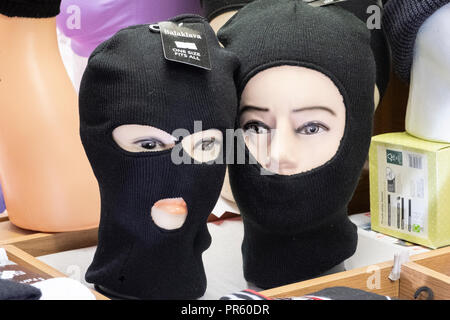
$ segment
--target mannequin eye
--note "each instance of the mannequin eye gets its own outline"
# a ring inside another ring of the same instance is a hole
[[[256,134],[267,134],[270,132],[270,128],[265,124],[261,122],[257,121],[249,121],[251,122],[247,122],[243,127],[245,133]]]
[[[158,128],[146,125],[130,124],[126,124],[115,128],[112,133],[113,141],[122,149],[132,153],[153,152],[168,150],[174,147],[177,142],[176,137]]]
[[[195,148],[197,149],[201,147],[201,150],[204,151],[208,151],[212,150],[217,143],[215,138],[213,137],[209,138],[203,139],[201,141],[196,144]]]
[[[310,122],[312,123],[308,123],[300,127],[296,130],[297,133],[305,135],[313,135],[321,133],[325,131],[329,131],[329,128],[326,126],[320,123],[314,122]]]
[[[197,132],[184,138],[182,141],[182,145],[185,152],[193,159],[201,163],[204,163],[212,161],[218,158],[221,152],[222,148],[223,140],[223,136],[221,131],[216,129],[210,129],[205,131]]]
[[[166,149],[167,146],[163,143],[160,141],[156,139],[146,139],[144,140],[139,140],[135,142],[136,145],[141,148],[146,150],[147,151],[158,151]]]

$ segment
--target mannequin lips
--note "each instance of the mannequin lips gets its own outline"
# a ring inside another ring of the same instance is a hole
[[[156,225],[164,229],[168,230],[172,230],[180,228],[184,223],[186,219],[188,211],[187,209],[187,205],[183,198],[170,198],[168,199],[162,199],[156,202],[152,208],[151,213],[152,218]]]

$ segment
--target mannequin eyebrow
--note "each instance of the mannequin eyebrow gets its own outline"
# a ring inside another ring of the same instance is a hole
[[[309,107],[299,108],[292,111],[295,112],[299,112],[313,110],[321,110],[326,111],[330,113],[335,116],[336,116],[336,113],[331,109],[327,107],[321,106],[313,106]]]
[[[295,112],[299,112],[313,110],[321,110],[326,111],[330,113],[335,116],[336,116],[336,113],[331,109],[327,107],[323,106],[310,106],[312,107],[307,107],[299,108],[292,111]],[[240,115],[248,111],[250,111],[255,110],[253,111],[267,112],[270,110],[267,108],[252,106],[244,106],[239,112]]]
[[[268,112],[270,110],[267,108],[265,108],[253,106],[244,106],[239,112],[240,115],[244,113],[245,112],[253,110],[256,111],[264,112]]]

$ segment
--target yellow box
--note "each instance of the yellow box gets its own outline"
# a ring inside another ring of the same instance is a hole
[[[438,143],[422,140],[403,132],[383,134],[373,137],[369,155],[370,167],[370,183],[371,225],[373,230],[428,247],[435,248],[450,245],[450,144]]]

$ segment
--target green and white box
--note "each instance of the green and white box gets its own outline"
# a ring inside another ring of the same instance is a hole
[[[439,143],[422,140],[403,132],[383,134],[373,137],[369,155],[370,171],[371,226],[373,230],[428,247],[435,248],[450,245],[450,144]]]

